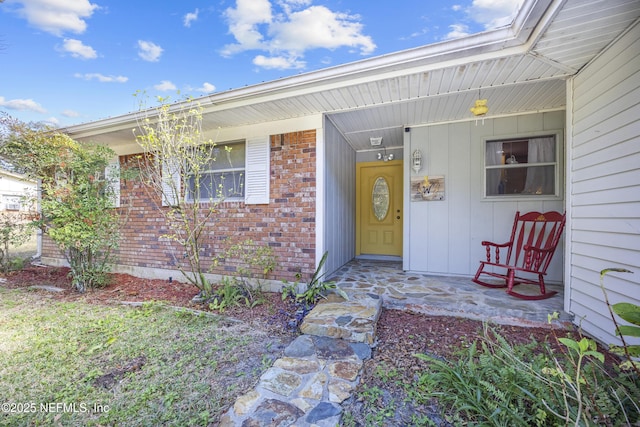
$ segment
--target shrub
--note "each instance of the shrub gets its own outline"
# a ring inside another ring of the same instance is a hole
[[[452,361],[440,360],[421,354],[415,356],[430,362],[429,371],[421,373],[415,388],[415,397],[422,403],[435,396],[445,413],[445,417],[454,423],[473,423],[498,426],[594,425],[613,426],[626,425],[639,420],[640,411],[635,403],[640,397],[638,378],[622,373],[610,373],[603,364],[603,355],[595,350],[595,342],[585,338],[578,341],[568,338],[559,338],[560,342],[567,346],[568,351],[554,353],[548,344],[534,342],[524,345],[512,346],[494,330],[486,327],[479,344],[474,344]]]
[[[30,215],[22,213],[9,213],[5,212],[0,214],[0,269],[4,272],[15,269],[20,269],[19,264],[24,261],[11,257],[10,248],[21,245],[27,241],[34,230],[30,225]]]
[[[25,124],[4,117],[3,123],[9,131],[0,148],[0,156],[14,165],[28,176],[41,182],[40,217],[33,223],[47,234],[59,248],[69,264],[74,288],[81,292],[89,288],[101,286],[106,283],[114,249],[118,243],[119,215],[114,208],[114,190],[110,182],[120,177],[107,177],[107,167],[114,154],[108,147],[81,144],[66,135],[50,129]]]

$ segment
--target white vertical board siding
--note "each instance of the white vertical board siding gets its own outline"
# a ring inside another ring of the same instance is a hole
[[[409,137],[405,137],[405,146],[410,141],[404,157],[409,158],[414,149],[420,149],[423,155],[423,167],[419,173],[410,172],[411,176],[427,176],[445,175],[445,200],[409,202],[409,225],[406,235],[409,262],[404,265],[408,270],[435,274],[473,275],[485,253],[480,241],[507,241],[510,234],[515,211],[550,210],[564,211],[564,200],[483,201],[483,168],[484,150],[483,139],[489,137],[506,137],[564,129],[564,111],[557,111],[494,119],[458,123],[411,128]],[[550,282],[563,282],[563,250],[559,247],[545,279]]]
[[[570,250],[571,258],[569,311],[575,314],[575,320],[590,335],[606,343],[618,343],[600,285],[599,273],[602,269],[614,267],[630,269],[634,274],[615,273],[605,276],[604,284],[611,303],[628,302],[640,305],[640,25],[637,24],[577,75],[573,82],[571,168],[570,225],[572,240]]]
[[[324,246],[328,252],[328,256],[325,266],[325,272],[330,274],[355,257],[355,211],[356,195],[355,170],[356,154],[343,137],[329,120],[325,120],[324,134],[325,138],[325,196],[326,194],[324,217],[325,224],[324,240]]]

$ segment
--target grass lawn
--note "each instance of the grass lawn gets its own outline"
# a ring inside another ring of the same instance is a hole
[[[62,425],[66,426],[107,425],[145,426],[154,425],[206,425],[217,420],[237,396],[253,386],[258,376],[280,355],[282,343],[254,326],[243,323],[231,323],[222,318],[195,315],[185,311],[176,311],[158,303],[150,303],[139,307],[98,305],[81,302],[54,301],[46,291],[11,290],[0,287],[0,412],[0,425]]]

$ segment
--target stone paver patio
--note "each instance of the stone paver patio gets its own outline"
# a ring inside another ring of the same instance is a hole
[[[371,346],[375,344],[376,325],[383,307],[408,310],[433,315],[448,315],[522,326],[539,326],[547,323],[547,316],[555,311],[560,313],[559,323],[570,322],[569,316],[562,311],[563,299],[561,286],[550,286],[560,293],[550,299],[538,301],[523,301],[507,295],[504,290],[487,288],[474,284],[469,278],[455,277],[442,277],[402,272],[400,263],[364,260],[354,260],[329,277],[350,296],[348,301],[335,294],[320,302],[305,318],[301,327],[302,334],[285,349],[283,357],[277,360],[261,377],[255,388],[239,398],[220,421],[220,427],[271,427],[333,427],[339,424],[342,411],[340,404],[350,396],[358,383],[363,362],[371,356]]]

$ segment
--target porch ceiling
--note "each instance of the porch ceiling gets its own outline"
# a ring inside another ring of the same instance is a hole
[[[199,99],[204,109],[203,129],[234,127],[321,114],[326,114],[356,151],[371,149],[369,138],[382,136],[386,147],[402,146],[404,128],[418,125],[474,119],[469,109],[479,96],[488,99],[489,112],[487,118],[527,112],[544,111],[564,108],[566,103],[566,79],[575,74],[640,17],[640,2],[633,0],[528,0],[512,26],[460,39],[419,48],[237,90],[212,95]],[[71,127],[65,130],[77,139],[118,145],[133,141],[131,131],[137,114],[129,115]]]

